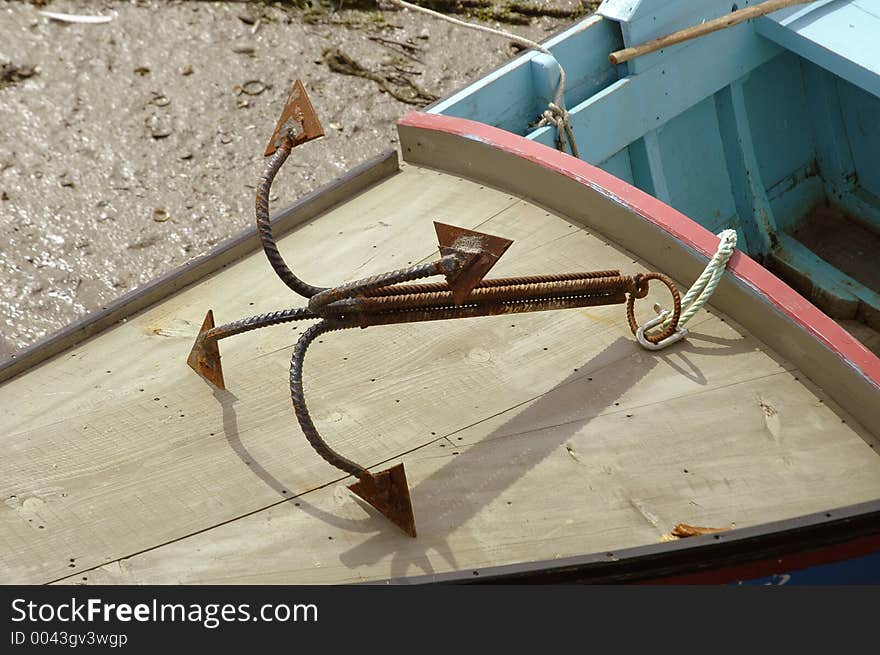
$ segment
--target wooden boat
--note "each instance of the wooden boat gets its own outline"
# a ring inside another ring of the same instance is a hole
[[[879,360],[845,330],[741,251],[733,255],[708,307],[691,319],[687,338],[662,351],[645,350],[635,341],[621,304],[349,330],[326,335],[313,344],[305,377],[313,421],[335,449],[377,471],[405,462],[418,529],[417,539],[403,533],[344,488],[350,481],[312,449],[295,424],[286,384],[290,351],[303,333],[299,323],[286,323],[223,341],[223,385],[203,381],[186,363],[194,339],[204,347],[203,316],[210,307],[220,321],[313,301],[293,294],[267,267],[257,230],[251,230],[4,363],[0,389],[3,499],[0,521],[2,578],[5,583],[314,583],[464,581],[814,581],[831,575],[836,582],[877,580],[880,543]],[[582,270],[661,271],[686,286],[696,279],[718,247],[718,238],[694,221],[618,178],[537,142],[471,120],[414,112],[398,123],[403,161],[392,151],[275,215],[273,227],[281,253],[304,279],[336,284],[435,259],[434,220],[514,240],[492,273],[512,277]],[[712,529],[681,540],[669,535],[678,524]],[[640,321],[648,316],[653,293],[635,306]],[[314,137],[301,113],[284,113]]]
[[[605,0],[595,14],[557,35],[544,44],[568,73],[564,96],[580,157],[671,205],[711,231],[736,228],[739,248],[778,274],[832,317],[840,320],[876,352],[880,352],[880,271],[872,254],[880,250],[880,53],[875,45],[880,36],[880,12],[874,0],[824,0],[802,3],[614,65],[608,53],[637,54],[627,50],[687,27],[723,19],[732,7],[742,13],[759,5],[756,1],[698,0],[673,4],[665,0]],[[535,121],[553,99],[560,75],[554,57],[533,50],[430,108],[429,112],[478,120],[553,147],[557,129]]]

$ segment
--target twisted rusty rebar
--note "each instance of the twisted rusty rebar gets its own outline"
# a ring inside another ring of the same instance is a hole
[[[484,288],[508,286],[574,280],[583,280],[601,277],[610,277],[620,275],[618,270],[598,271],[527,276],[504,278],[484,279],[476,285],[475,290]],[[387,287],[371,290],[363,294],[367,297],[377,297],[402,293],[430,293],[449,290],[448,283],[444,282],[433,283],[402,285],[391,285]]]
[[[294,144],[290,138],[283,138],[279,146],[270,157],[261,176],[256,192],[255,207],[257,231],[264,251],[271,266],[278,276],[287,286],[300,295],[309,298],[325,290],[325,288],[313,286],[303,281],[290,270],[279,251],[273,235],[269,211],[269,198],[271,186],[278,172],[288,157]]]
[[[659,273],[626,275],[614,270],[487,279],[482,279],[472,287],[462,302],[450,281],[485,256],[479,245],[484,236],[471,231],[468,241],[442,247],[440,259],[346,283],[332,288],[317,287],[304,282],[289,269],[278,250],[269,219],[269,197],[272,183],[295,145],[289,134],[282,135],[262,174],[256,193],[256,223],[263,250],[274,271],[287,286],[308,300],[308,306],[257,315],[206,330],[199,335],[201,345],[255,329],[291,321],[321,319],[303,332],[296,344],[291,357],[289,381],[292,404],[302,432],[314,450],[331,465],[363,481],[376,482],[368,469],[334,451],[320,435],[310,415],[305,399],[303,383],[303,365],[307,350],[318,336],[333,331],[360,327],[520,313],[626,303],[626,317],[633,334],[639,329],[634,313],[634,300],[647,296],[649,282],[656,279],[668,287],[673,299],[673,314],[669,326],[657,334],[644,336],[649,341],[656,344],[676,332],[681,312],[680,294],[671,279]],[[432,283],[412,283],[418,279],[444,274],[448,281]]]
[[[257,329],[287,322],[319,318],[307,308],[293,308],[289,309],[265,313],[248,317],[213,328],[207,331],[202,335],[205,339],[218,340]]]
[[[294,348],[290,363],[289,382],[291,397],[295,413],[302,431],[308,441],[317,454],[330,464],[339,469],[362,480],[372,478],[368,470],[333,450],[320,435],[312,420],[308,410],[304,395],[302,376],[305,354],[310,344],[319,336],[328,332],[349,328],[354,326],[323,320],[311,326],[301,335]]]
[[[639,326],[635,318],[634,307],[635,299],[645,297],[648,292],[648,284],[650,280],[657,280],[663,283],[669,290],[673,300],[673,312],[670,324],[662,331],[653,335],[644,335],[650,343],[656,344],[673,335],[677,330],[682,311],[680,295],[672,279],[661,273],[652,272],[645,274],[639,274],[635,275],[636,283],[636,292],[630,294],[627,300],[626,315],[629,326],[633,334],[637,334]]]
[[[461,257],[457,255],[447,255],[436,261],[431,263],[415,265],[407,268],[379,274],[337,286],[323,291],[311,297],[309,301],[309,309],[319,315],[325,315],[326,308],[342,300],[358,298],[366,292],[399,285],[404,282],[431,276],[452,272],[461,261]]]

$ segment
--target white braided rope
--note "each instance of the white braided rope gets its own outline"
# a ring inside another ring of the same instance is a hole
[[[681,300],[682,310],[678,325],[683,326],[706,304],[720,281],[727,264],[735,249],[737,241],[736,230],[727,229],[718,234],[720,240],[716,252],[710,260],[702,273]],[[667,319],[662,325],[666,327],[671,319]]]
[[[542,113],[542,117],[538,123],[538,127],[542,127],[552,123],[557,131],[557,136],[556,145],[558,149],[564,152],[564,144],[563,137],[567,138],[571,152],[574,157],[579,158],[579,152],[575,140],[574,135],[569,123],[569,113],[565,108],[560,106],[553,102],[550,102],[547,109]]]
[[[543,126],[550,124],[554,125],[558,132],[557,145],[562,150],[562,134],[566,136],[573,156],[579,156],[573,133],[569,124],[569,116],[564,104],[564,95],[566,79],[565,70],[549,49],[536,42],[521,36],[502,30],[461,20],[421,6],[413,4],[404,0],[388,0],[393,4],[413,11],[422,13],[455,25],[479,31],[508,39],[524,47],[536,50],[551,57],[559,69],[560,77],[555,94],[554,100],[543,113],[538,125]]]

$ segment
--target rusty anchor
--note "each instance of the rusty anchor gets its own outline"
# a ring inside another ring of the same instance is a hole
[[[269,216],[269,192],[275,177],[294,147],[324,135],[323,131],[301,81],[296,81],[265,153],[269,158],[256,193],[256,224],[262,247],[273,270],[288,287],[308,300],[307,306],[257,315],[215,327],[213,313],[209,309],[187,362],[203,378],[220,388],[225,388],[218,343],[222,339],[256,329],[292,321],[318,320],[302,333],[292,352],[289,380],[293,408],[303,434],[318,455],[337,468],[359,480],[348,488],[395,524],[407,535],[416,537],[415,520],[403,463],[375,474],[333,450],[319,434],[308,411],[303,390],[303,362],[308,347],[318,336],[332,331],[385,325],[626,303],[627,320],[633,333],[654,344],[675,335],[682,309],[675,283],[661,273],[626,275],[614,270],[508,278],[486,279],[485,276],[512,243],[508,239],[435,222],[440,258],[432,261],[327,288],[313,286],[298,278],[287,266],[276,245]],[[671,321],[663,331],[647,336],[634,317],[634,301],[647,295],[650,280],[658,280],[667,286],[674,300]],[[433,276],[445,276],[445,282],[415,282]]]

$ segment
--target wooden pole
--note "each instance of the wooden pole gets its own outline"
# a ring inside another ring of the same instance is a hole
[[[798,4],[804,4],[814,0],[769,0],[763,3],[744,8],[698,25],[686,28],[637,46],[630,47],[613,52],[609,55],[609,59],[612,64],[619,64],[666,47],[686,41],[739,24],[750,19],[765,15],[786,7]]]

